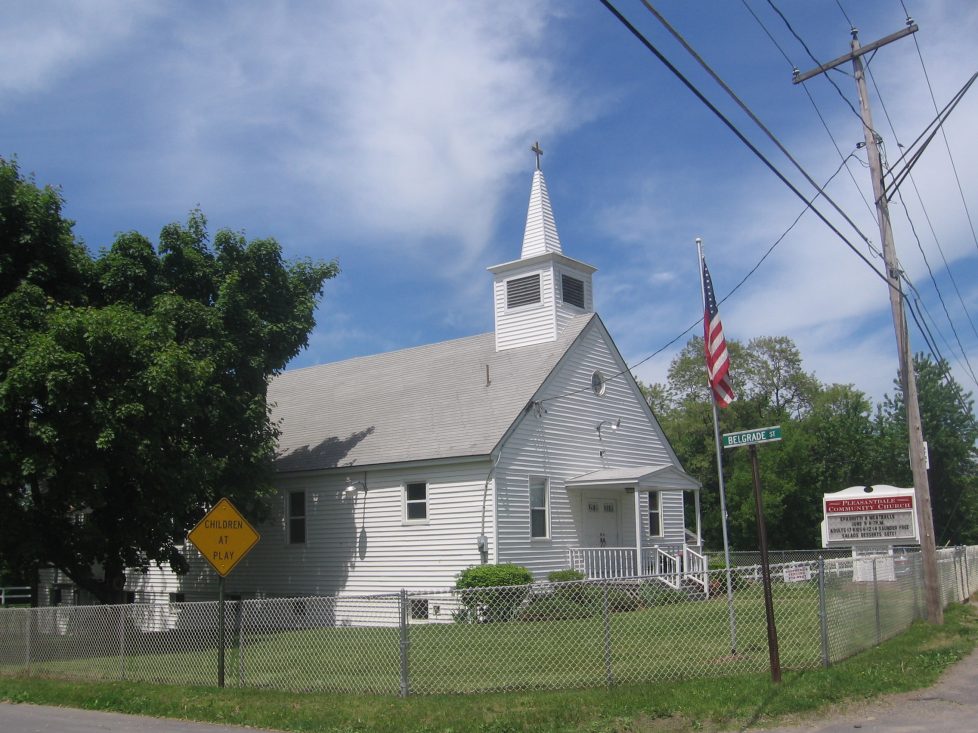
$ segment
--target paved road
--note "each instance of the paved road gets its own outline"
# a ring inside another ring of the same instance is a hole
[[[840,713],[823,716],[817,720],[800,723],[796,725],[765,729],[765,733],[852,733],[855,729],[862,733],[874,733],[882,731],[889,733],[976,733],[978,729],[978,648],[967,657],[948,670],[933,687],[911,692],[887,696],[875,702],[851,707]]]
[[[251,728],[215,725],[129,715],[64,708],[23,704],[0,704],[0,732],[5,733],[272,733]]]

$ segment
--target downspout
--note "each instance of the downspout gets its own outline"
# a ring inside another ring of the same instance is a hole
[[[487,564],[489,552],[488,545],[488,539],[485,533],[487,500],[489,483],[493,476],[495,470],[501,457],[501,451],[499,451],[486,477],[484,484],[484,489],[482,502],[481,521],[480,533],[477,539],[477,543],[481,560],[481,564]]]

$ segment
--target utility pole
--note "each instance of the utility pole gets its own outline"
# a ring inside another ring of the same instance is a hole
[[[899,372],[906,410],[909,437],[910,459],[916,497],[916,509],[920,535],[927,620],[934,624],[943,624],[943,608],[940,595],[935,536],[917,390],[900,278],[901,272],[896,254],[883,180],[883,174],[877,136],[872,120],[862,59],[863,55],[916,32],[919,28],[909,19],[906,28],[865,46],[860,46],[857,29],[852,29],[851,52],[804,74],[796,73],[793,81],[797,84],[851,60],[860,102],[860,109],[876,207],[899,360]]]

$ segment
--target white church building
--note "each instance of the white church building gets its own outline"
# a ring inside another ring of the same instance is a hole
[[[525,565],[539,581],[551,571],[573,567],[589,577],[622,578],[661,571],[705,569],[700,534],[698,482],[685,473],[602,320],[593,310],[592,267],[563,253],[540,163],[533,175],[525,232],[519,259],[490,267],[495,328],[491,333],[283,372],[268,387],[272,418],[281,424],[274,505],[269,520],[258,527],[262,539],[225,580],[227,593],[244,598],[331,595],[346,596],[451,587],[461,570],[481,562]],[[159,571],[130,574],[128,586],[137,602],[168,593],[177,600],[213,600],[217,576],[188,543],[192,572],[183,578]],[[695,527],[686,529],[684,507],[689,499],[695,504]]]

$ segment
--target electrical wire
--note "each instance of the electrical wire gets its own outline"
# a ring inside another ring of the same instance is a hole
[[[742,0],[743,5],[785,59],[794,74],[798,73],[797,66],[784,50],[762,20],[754,11],[746,0]],[[807,85],[803,84],[801,86],[841,160],[845,157],[811,92]],[[876,213],[866,197],[861,186],[857,182],[851,170],[847,167],[847,172],[857,193],[858,193],[871,217],[875,220]],[[883,259],[882,253],[869,242],[866,244],[876,257]]]
[[[892,197],[893,193],[902,183],[903,179],[907,176],[949,116],[970,88],[978,78],[978,72],[975,72],[946,106],[918,137],[911,146],[910,150],[914,150],[913,154],[905,162],[899,173],[895,174],[891,172],[892,180],[884,188],[889,201]],[[898,164],[906,159],[909,150],[903,153],[896,163]],[[933,126],[934,130],[927,135],[927,130]]]
[[[946,133],[942,127],[941,131],[963,207],[971,230],[973,240],[978,250],[978,238],[963,189],[948,139]],[[928,89],[935,113],[937,113],[938,109],[936,99],[924,61],[920,46],[915,36],[914,41],[926,84]],[[909,13],[901,0],[905,12],[909,22],[910,18]]]
[[[717,302],[721,305],[743,286],[750,277],[755,273],[774,250],[796,226],[807,211],[811,208],[811,203],[821,194],[816,194],[812,201],[807,204],[784,231],[769,247],[753,266],[729,292]],[[647,356],[618,372],[607,377],[609,381],[630,373],[636,368],[647,362],[667,349],[689,333],[703,322],[702,316],[690,324],[687,328]],[[527,405],[527,410],[535,404],[551,402],[585,392],[590,391],[591,387],[585,387],[557,395],[540,399]],[[826,181],[822,188],[828,185],[838,174],[853,155],[849,155]]]
[[[710,76],[734,101],[765,134],[788,159],[804,177],[821,195],[845,220],[861,238],[864,242],[869,243],[869,239],[835,201],[822,190],[816,182],[766,125],[762,122],[750,108],[722,79],[715,71],[691,46],[685,39],[648,0],[640,0],[647,10],[652,14]]]
[[[967,365],[966,372],[970,373],[972,379],[978,387],[978,381],[949,311],[941,290],[932,269],[907,205],[900,191],[896,191],[918,249],[922,257],[939,300],[963,358]],[[897,133],[883,96],[870,67],[867,64],[867,70],[886,120],[893,136],[898,146],[902,147]],[[973,331],[978,338],[974,323],[954,279],[939,239],[931,225],[931,230],[949,276]],[[930,220],[925,204],[911,173],[908,170],[907,174],[917,195],[920,205],[929,224]]]
[[[907,176],[910,181],[935,243],[943,261],[946,272],[974,334],[978,339],[978,331],[952,272],[942,245],[925,204],[921,193],[911,172],[908,171]],[[902,148],[901,144],[881,92],[871,71],[869,75],[889,126],[898,146]],[[926,260],[921,244],[907,206],[903,200],[902,195],[898,193],[907,218],[917,242],[918,247]],[[941,298],[940,291],[931,271],[931,277],[934,282],[935,289]],[[950,314],[947,321],[951,322]],[[928,269],[930,271],[929,263],[927,263]]]
[[[774,4],[773,0],[767,0],[768,3],[775,12],[782,20],[789,31],[802,46],[808,55],[820,70],[823,65],[815,56],[805,42],[792,26],[782,11]],[[865,128],[866,126],[861,115],[849,99],[831,77],[827,73],[823,75],[830,83],[855,116],[859,119],[861,126]],[[838,68],[833,69],[841,73],[846,73]]]
[[[889,287],[895,287],[887,278],[885,274],[879,271],[856,247],[818,208],[811,204],[802,192],[752,143],[745,136],[711,101],[664,56],[660,50],[629,21],[618,10],[609,0],[599,0],[655,57],[714,114],[730,129],[741,142],[799,198],[806,203],[821,221],[837,236]]]

